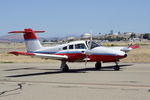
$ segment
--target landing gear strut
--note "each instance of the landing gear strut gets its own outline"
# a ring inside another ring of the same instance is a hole
[[[101,62],[97,61],[99,62],[96,62],[95,67],[96,70],[101,70]]]
[[[120,65],[119,67],[118,62],[114,62],[117,64],[114,66],[114,70],[118,71],[119,69],[120,71]]]
[[[61,70],[64,72],[68,72],[69,70],[69,68],[67,64],[66,65],[66,61],[61,61]]]

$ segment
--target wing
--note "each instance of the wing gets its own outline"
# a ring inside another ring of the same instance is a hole
[[[109,47],[112,49],[118,50],[126,52],[128,52],[132,50],[140,47],[139,45],[131,45],[128,47]]]
[[[47,54],[35,53],[21,52],[15,51],[13,51],[8,53],[13,54],[17,56],[20,55],[30,56],[33,57],[37,57],[45,59],[49,59],[58,60],[64,60],[68,59],[68,56],[64,55],[59,55],[51,54]]]

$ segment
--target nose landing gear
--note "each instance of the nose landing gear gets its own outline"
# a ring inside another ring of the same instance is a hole
[[[117,64],[114,66],[114,70],[119,71],[120,69],[120,65],[119,67],[118,62],[114,62]]]

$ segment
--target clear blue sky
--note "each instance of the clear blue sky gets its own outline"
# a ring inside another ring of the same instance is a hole
[[[0,36],[5,35],[7,35],[7,31],[22,30],[25,28],[32,28],[35,30],[43,30],[47,31],[43,34],[40,34],[40,36],[49,37],[61,36],[72,35],[79,35],[92,29],[94,34],[95,33],[107,33],[112,29],[116,32],[120,31],[123,32],[127,31],[130,32],[130,31],[137,32],[150,32],[150,0],[1,0],[0,3]]]

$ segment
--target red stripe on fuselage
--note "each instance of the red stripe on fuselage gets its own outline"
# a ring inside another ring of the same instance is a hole
[[[99,61],[108,62],[114,62],[120,59],[125,58],[124,56],[112,55],[90,55],[89,57],[91,62]]]
[[[115,55],[117,56],[113,55],[92,55],[88,56],[90,59],[88,62],[94,62],[98,61],[109,62],[114,62],[120,60],[118,59],[126,58],[123,56],[119,56]],[[56,54],[59,55],[64,55],[68,56],[68,62],[73,62],[83,60],[86,56],[85,54],[79,53],[71,53],[73,54],[69,53],[65,53],[67,54]]]
[[[86,57],[85,54],[79,53],[66,53],[62,54],[55,54],[58,55],[64,55],[68,56],[68,62],[74,62],[75,61],[84,59]]]

